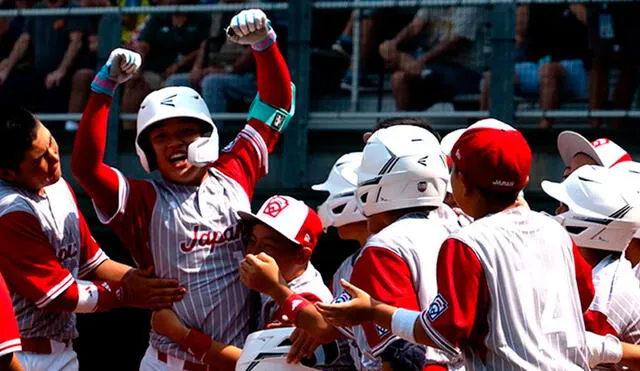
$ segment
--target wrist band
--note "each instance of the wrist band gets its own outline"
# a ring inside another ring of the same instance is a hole
[[[312,304],[306,299],[298,294],[293,293],[287,297],[281,308],[283,312],[293,324],[296,324],[298,314],[306,306]]]
[[[212,343],[212,339],[207,335],[199,331],[194,329],[190,329],[182,345],[187,351],[199,360],[203,361],[210,348]]]
[[[604,339],[602,350],[602,363],[610,364],[608,363],[616,364],[622,360],[623,353],[621,344],[618,338],[610,334],[605,334]]]
[[[110,95],[108,96],[113,96],[115,91],[117,87],[117,83],[113,81],[109,78],[110,74],[110,70],[111,64],[107,62],[100,70],[96,75],[93,80],[91,84],[91,90],[96,93]]]
[[[414,334],[414,329],[415,323],[418,319],[420,315],[420,312],[413,311],[400,308],[396,310],[393,314],[391,324],[391,329],[393,334],[399,337],[407,340],[413,343],[417,343],[416,342]]]
[[[277,36],[275,32],[269,23],[268,28],[269,26],[269,30],[266,37],[262,40],[255,43],[251,45],[252,49],[256,51],[263,51],[267,49],[277,40]]]

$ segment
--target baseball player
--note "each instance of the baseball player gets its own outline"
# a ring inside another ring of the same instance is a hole
[[[243,11],[232,18],[229,35],[231,41],[251,45],[257,66],[258,95],[251,106],[248,123],[235,139],[219,154],[217,131],[206,105],[198,93],[187,87],[169,87],[150,93],[141,104],[137,121],[136,149],[143,167],[150,172],[158,169],[162,179],[155,181],[130,179],[103,163],[109,107],[115,87],[130,78],[140,66],[140,55],[120,48],[113,52],[109,61],[97,75],[92,84],[92,91],[77,133],[71,166],[79,182],[92,198],[100,219],[117,233],[138,264],[144,267],[152,266],[157,276],[176,278],[187,290],[186,297],[172,308],[183,323],[225,344],[241,346],[249,331],[250,304],[249,291],[239,280],[238,263],[245,257],[238,211],[249,210],[255,184],[268,171],[268,155],[293,113],[293,91],[287,66],[276,43],[276,35],[264,13],[257,9]],[[142,361],[141,370],[157,370],[170,368],[202,369],[207,367],[167,337],[152,331],[149,347]]]
[[[261,307],[258,328],[263,329],[275,326],[292,326],[297,323],[297,314],[303,307],[300,303],[330,302],[333,298],[329,290],[324,284],[321,276],[310,262],[312,252],[322,232],[321,220],[315,212],[302,202],[287,196],[276,195],[268,199],[256,214],[240,211],[239,214],[244,224],[249,230],[246,246],[248,254],[240,265],[240,275],[242,282],[250,288],[261,293]],[[242,349],[216,341],[196,329],[190,329],[182,323],[172,311],[165,310],[154,313],[152,324],[155,330],[168,336],[199,359],[223,369],[234,369],[236,361],[240,358]],[[223,365],[219,362],[220,358],[234,359]],[[280,283],[280,275],[286,284],[280,285],[269,285],[270,282]],[[217,356],[220,351],[231,355],[227,357]],[[192,337],[197,339],[196,343],[191,342]],[[197,350],[207,350],[204,354]]]
[[[617,171],[599,166],[588,165],[579,168],[560,184],[547,181],[542,182],[542,188],[550,196],[568,206],[569,210],[556,216],[572,237],[585,259],[593,269],[593,281],[595,289],[595,297],[585,316],[585,322],[588,328],[601,335],[611,334],[626,342],[634,344],[640,343],[640,287],[629,262],[622,254],[640,226],[640,196],[636,184],[630,181],[627,171]]]
[[[75,313],[90,313],[127,305],[150,308],[170,306],[173,301],[181,299],[184,293],[175,280],[156,280],[147,278],[150,272],[141,272],[109,259],[92,237],[84,217],[78,209],[74,195],[68,183],[62,178],[57,143],[47,128],[28,111],[15,107],[5,107],[0,113],[0,241],[0,270],[10,290],[20,332],[22,351],[16,354],[27,370],[74,370],[78,368],[77,356],[72,347],[72,340],[77,337]]]
[[[16,371],[20,371],[24,370],[15,353],[22,350],[20,335],[14,313],[9,291],[4,280],[0,274],[0,370]]]
[[[342,283],[354,299],[345,303],[329,305],[315,304],[327,320],[334,325],[351,325],[371,320],[402,338],[441,349],[450,356],[457,356],[464,352],[466,369],[471,370],[568,370],[589,369],[582,314],[591,302],[592,291],[580,295],[578,287],[592,288],[589,268],[579,255],[567,232],[548,217],[516,205],[517,194],[527,184],[531,161],[531,151],[523,136],[513,128],[475,128],[465,131],[453,148],[452,188],[456,200],[464,212],[474,218],[474,222],[451,235],[443,244],[439,252],[437,264],[438,294],[428,308],[421,313],[384,304],[347,282]]]

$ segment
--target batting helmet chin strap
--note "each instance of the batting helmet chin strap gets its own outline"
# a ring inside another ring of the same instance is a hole
[[[188,146],[188,161],[195,166],[200,167],[204,167],[216,161],[219,155],[219,146],[217,138],[207,137],[198,138]]]

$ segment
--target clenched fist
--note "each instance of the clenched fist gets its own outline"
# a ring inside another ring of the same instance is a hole
[[[227,35],[230,40],[239,44],[250,45],[256,50],[264,50],[270,46],[276,39],[276,35],[270,25],[270,22],[264,12],[259,9],[251,9],[242,11],[233,17],[227,29]]]
[[[140,68],[142,63],[141,55],[136,52],[121,48],[119,48],[112,51],[107,61],[95,77],[91,85],[91,89],[95,92],[112,96],[118,85],[124,83],[136,74]]]

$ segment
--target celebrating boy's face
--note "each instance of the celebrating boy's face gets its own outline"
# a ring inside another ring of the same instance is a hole
[[[263,252],[274,258],[281,270],[285,270],[297,263],[298,258],[301,248],[270,227],[261,223],[257,223],[251,227],[251,231],[247,243],[247,253],[256,255]]]

